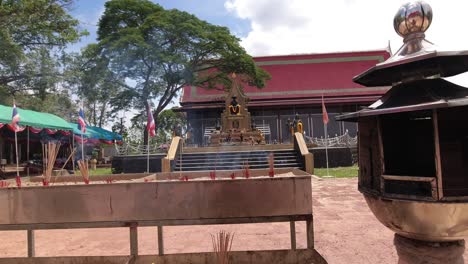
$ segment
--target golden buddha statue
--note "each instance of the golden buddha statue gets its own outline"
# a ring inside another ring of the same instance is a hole
[[[241,105],[237,103],[236,96],[234,96],[233,95],[232,100],[229,106],[229,111],[231,115],[240,115],[240,113]]]

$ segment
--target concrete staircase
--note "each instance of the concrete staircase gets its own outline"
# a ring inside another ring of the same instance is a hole
[[[248,163],[250,169],[262,169],[269,168],[268,159],[269,154],[273,152],[274,158],[274,164],[275,168],[298,168],[303,169],[303,165],[301,159],[298,158],[297,153],[293,150],[253,150],[251,151],[238,151],[224,152],[184,153],[176,157],[174,161],[174,171],[199,171],[204,170],[208,171],[215,170],[237,170],[243,168],[244,164]]]

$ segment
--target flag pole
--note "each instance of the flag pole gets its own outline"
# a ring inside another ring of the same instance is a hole
[[[82,153],[81,151],[82,160],[83,164],[85,164],[84,153],[84,139],[83,135],[84,131],[83,132],[83,127],[81,127],[81,147]],[[81,106],[81,111],[85,112],[84,111],[84,106],[82,101]],[[83,118],[83,122],[85,122],[84,120],[84,116]]]
[[[327,128],[327,124],[324,124],[325,141],[326,158],[326,164],[327,172],[327,176],[330,176],[329,172],[329,168],[328,153],[328,137]]]
[[[75,150],[75,137],[72,129],[71,135],[72,139],[72,150]],[[72,160],[72,164],[73,172],[75,175],[75,157],[76,157],[73,153]]]
[[[16,160],[16,167],[17,177],[19,177],[19,162],[18,151],[17,134],[17,130],[15,126],[15,144]]]
[[[147,130],[147,173],[149,173],[149,164],[150,148],[150,131]]]
[[[327,125],[329,121],[328,114],[326,110],[323,93],[322,95],[322,111],[324,127],[325,139],[325,143],[326,159],[327,175],[325,176],[330,176],[329,174],[329,170],[328,153],[328,140]]]
[[[20,188],[21,188],[21,180],[19,172],[19,163],[18,146],[17,135],[18,127],[18,123],[20,119],[19,113],[17,111],[16,104],[14,100],[13,103],[12,122],[13,129],[14,127],[15,137],[15,143],[16,163],[16,179],[17,187]]]
[[[28,162],[27,170],[27,175],[29,178],[30,174],[29,164],[30,158],[30,140],[29,129],[30,128],[26,127],[27,131],[27,164]]]

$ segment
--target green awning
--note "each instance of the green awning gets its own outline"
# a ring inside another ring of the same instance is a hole
[[[31,126],[37,128],[44,128],[62,130],[72,130],[72,128],[67,121],[55,115],[47,113],[39,112],[17,108],[20,118],[19,125],[24,126]],[[12,119],[12,107],[0,105],[0,123],[10,124]]]
[[[122,136],[118,134],[108,130],[101,128],[93,126],[86,126],[86,131],[83,135],[84,137],[89,138],[103,140],[111,141],[114,140],[120,141],[122,140]],[[76,123],[69,123],[70,125],[73,129],[73,133],[77,135],[81,135],[82,134],[81,130],[78,129],[78,124]]]

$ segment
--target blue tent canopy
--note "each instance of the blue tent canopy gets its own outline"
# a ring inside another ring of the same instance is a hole
[[[80,136],[83,134],[83,137],[87,138],[103,140],[110,141],[122,141],[122,136],[118,134],[108,130],[102,128],[91,126],[87,126],[86,128],[86,132],[82,133],[80,129],[78,128],[78,124],[76,123],[70,123],[70,125],[73,129],[73,133]]]

